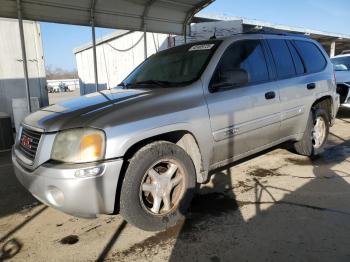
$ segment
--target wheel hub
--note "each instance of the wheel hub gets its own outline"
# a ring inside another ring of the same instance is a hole
[[[321,147],[324,142],[326,135],[326,125],[324,119],[321,117],[317,117],[315,122],[312,134],[314,148],[318,148]]]
[[[140,196],[141,204],[145,209],[153,214],[164,214],[168,213],[176,206],[177,206],[181,197],[184,186],[183,185],[183,173],[178,164],[168,161],[161,161],[148,170],[144,177],[142,184],[141,183]]]

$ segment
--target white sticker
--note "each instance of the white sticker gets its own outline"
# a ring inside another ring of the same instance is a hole
[[[189,51],[195,51],[204,50],[208,50],[212,48],[215,44],[202,44],[200,45],[195,45],[190,48]]]

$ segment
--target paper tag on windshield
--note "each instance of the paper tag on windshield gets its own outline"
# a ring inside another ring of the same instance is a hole
[[[199,45],[195,45],[190,48],[189,51],[196,51],[203,50],[207,50],[211,49],[214,45],[215,44],[203,44]]]

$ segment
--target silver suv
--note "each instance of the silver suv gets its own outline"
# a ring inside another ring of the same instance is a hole
[[[333,122],[339,106],[332,64],[321,46],[313,40],[300,36],[261,33],[257,34],[242,34],[223,39],[216,39],[179,46],[157,53],[142,63],[118,86],[111,90],[93,93],[73,100],[44,108],[30,115],[24,120],[13,150],[13,159],[16,175],[23,185],[41,202],[75,216],[90,217],[99,214],[114,214],[119,212],[127,221],[145,230],[158,231],[170,227],[183,217],[198,184],[208,181],[208,173],[215,169],[286,141],[293,141],[296,152],[310,157],[319,154],[326,142],[330,126]]]

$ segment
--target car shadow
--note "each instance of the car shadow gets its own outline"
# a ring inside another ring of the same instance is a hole
[[[254,192],[255,201],[247,202],[237,201],[233,191],[222,189],[223,185],[231,186],[230,176],[221,172],[216,175],[213,181],[214,188],[223,193],[214,193],[194,199],[192,207],[186,220],[178,235],[170,256],[169,261],[335,261],[350,261],[350,254],[348,244],[350,229],[350,207],[347,200],[350,195],[349,183],[342,178],[350,174],[338,174],[332,169],[350,156],[350,141],[345,140],[340,144],[328,148],[321,156],[316,159],[308,161],[308,165],[312,166],[313,179],[294,191],[290,192],[286,189],[273,187],[263,184],[259,178],[254,178],[255,184],[251,192]],[[241,212],[246,206],[255,206],[254,216],[245,220]],[[273,195],[275,189],[284,191],[285,195],[282,199],[278,199]],[[309,192],[315,192],[322,195],[322,199],[319,199]],[[270,196],[268,201],[261,199],[262,194]]]
[[[341,109],[340,107],[337,115],[337,118],[343,121],[343,122],[350,123],[350,108],[341,107]]]
[[[0,217],[8,216],[9,215],[20,212],[24,212],[36,206],[41,205],[20,183],[16,177],[14,173],[11,158],[11,151],[7,151],[5,152],[0,152],[0,209]]]

